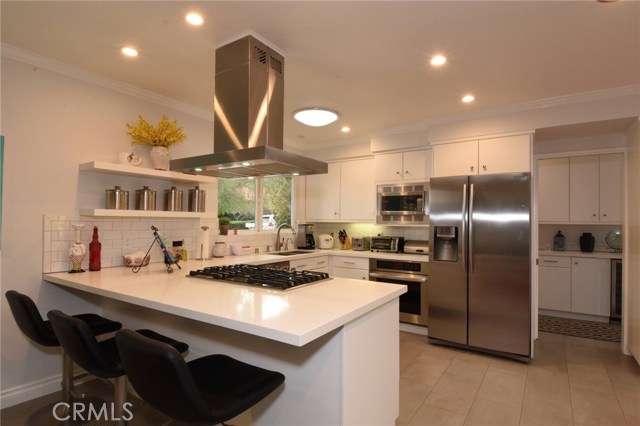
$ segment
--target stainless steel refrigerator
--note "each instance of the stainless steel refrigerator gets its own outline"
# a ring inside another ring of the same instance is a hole
[[[529,359],[531,355],[530,201],[531,197],[530,173],[504,174],[431,178],[430,183],[430,253],[428,291],[428,333],[430,341],[495,353],[519,359]]]

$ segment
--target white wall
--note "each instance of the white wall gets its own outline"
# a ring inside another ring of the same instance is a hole
[[[628,141],[627,166],[627,221],[626,226],[627,232],[624,240],[626,256],[623,272],[623,279],[626,303],[623,309],[626,314],[624,328],[624,339],[626,350],[632,353],[638,363],[640,363],[640,190],[640,121],[637,121],[627,133]]]
[[[114,186],[113,175],[91,175],[92,185],[84,186],[80,183],[87,177],[77,171],[79,163],[95,160],[115,161],[117,152],[131,150],[125,123],[134,123],[139,113],[154,123],[164,114],[178,121],[188,136],[183,143],[172,148],[173,158],[212,152],[212,122],[92,84],[74,79],[4,57],[2,63],[2,133],[5,137],[5,151],[1,286],[3,294],[1,304],[2,405],[6,406],[25,398],[59,389],[60,358],[58,350],[44,350],[28,342],[17,328],[9,310],[3,293],[10,289],[15,289],[31,296],[43,314],[54,307],[70,313],[99,312],[96,300],[79,293],[75,295],[42,281],[43,215],[47,213],[76,216],[83,198],[89,199],[93,196],[87,193],[80,198],[79,188],[91,188],[100,191]]]

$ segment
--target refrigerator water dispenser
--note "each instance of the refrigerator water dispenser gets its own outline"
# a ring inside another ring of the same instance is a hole
[[[457,262],[458,258],[458,226],[435,226],[434,251],[433,257],[435,261]]]

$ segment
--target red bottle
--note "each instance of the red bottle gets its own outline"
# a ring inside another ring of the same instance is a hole
[[[91,243],[89,245],[89,252],[90,256],[89,263],[89,271],[99,271],[101,268],[101,244],[98,238],[98,227],[94,225],[93,231],[93,235]]]

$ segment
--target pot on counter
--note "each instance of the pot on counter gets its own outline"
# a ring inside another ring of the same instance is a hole
[[[318,238],[318,248],[321,249],[333,249],[334,245],[334,239],[332,235],[328,234],[320,234]]]

